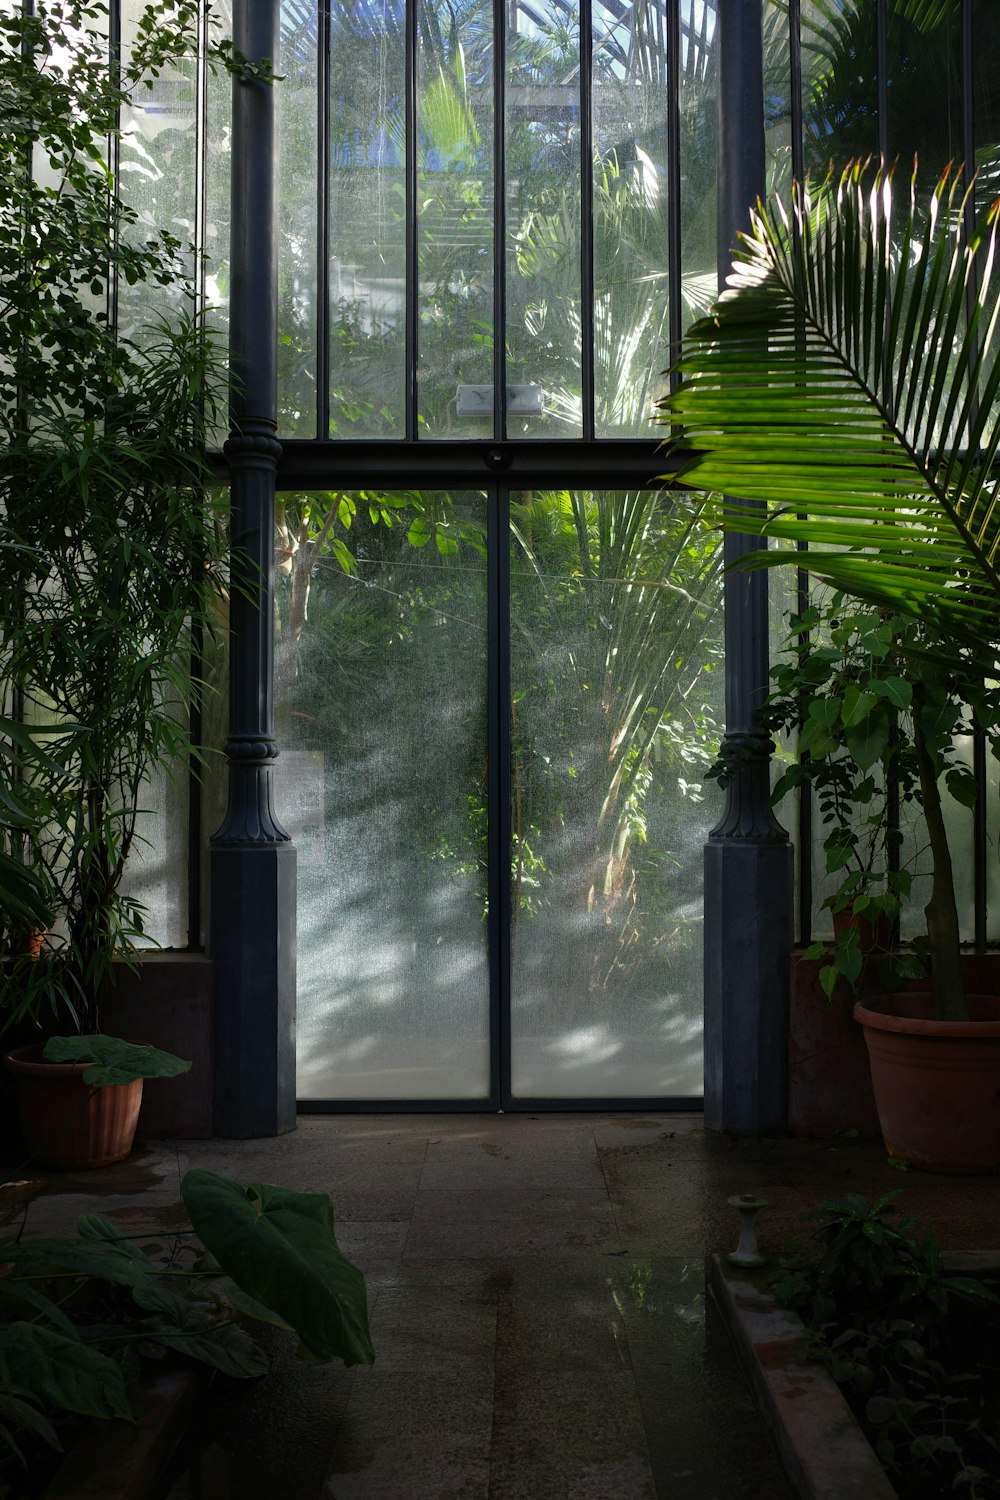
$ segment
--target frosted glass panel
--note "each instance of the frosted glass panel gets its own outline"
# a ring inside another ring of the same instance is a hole
[[[720,557],[717,540],[699,529],[687,504],[642,492],[583,494],[524,495],[513,507],[512,588],[512,1092],[520,1098],[700,1094],[702,1087],[702,845],[719,812],[718,795],[700,777],[714,750],[722,716]]]
[[[188,809],[191,790],[186,764],[182,763],[171,773],[161,768],[144,786],[140,799],[141,812],[137,822],[136,838],[129,856],[122,891],[145,906],[144,929],[150,944],[168,948],[185,948],[188,944],[188,880]],[[192,942],[197,943],[198,935],[192,933]]]
[[[351,496],[338,492],[284,497],[277,542],[280,587],[277,665],[280,757],[274,774],[277,812],[298,847],[298,1087],[300,1097],[327,1099],[485,1098],[489,1092],[489,1011],[486,930],[486,639],[485,502],[479,495]]]

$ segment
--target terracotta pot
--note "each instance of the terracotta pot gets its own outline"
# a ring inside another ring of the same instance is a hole
[[[952,1174],[982,1173],[1000,1170],[1000,997],[968,995],[967,999],[972,1020],[963,1023],[934,1019],[929,995],[925,991],[890,995],[855,1005],[854,1016],[863,1025],[882,1134],[888,1153],[917,1169]]]
[[[132,1148],[142,1096],[142,1079],[129,1084],[95,1089],[82,1081],[88,1063],[51,1063],[43,1060],[41,1043],[13,1049],[5,1058],[5,1065],[16,1077],[20,1124],[32,1162],[59,1170],[75,1170],[105,1166],[125,1158]]]

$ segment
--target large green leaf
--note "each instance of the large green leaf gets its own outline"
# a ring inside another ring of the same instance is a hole
[[[374,1355],[369,1336],[365,1287],[362,1273],[339,1252],[334,1235],[332,1205],[325,1195],[307,1194],[267,1184],[255,1184],[246,1188],[205,1170],[192,1170],[182,1180],[182,1194],[193,1225],[202,1242],[237,1285],[251,1297],[279,1314],[297,1333],[305,1350],[317,1360],[342,1359],[346,1364],[373,1363]]]
[[[118,1038],[101,1034],[83,1036],[53,1037],[45,1045],[43,1056],[46,1061],[69,1063],[90,1062],[94,1064],[82,1075],[83,1081],[94,1087],[117,1086],[148,1078],[171,1078],[189,1071],[192,1064],[153,1046],[128,1042]]]
[[[79,1337],[76,1327],[58,1304],[28,1281],[7,1275],[0,1277],[0,1322],[12,1321],[11,1311],[19,1313],[31,1312],[37,1319],[39,1315],[69,1338],[75,1339]]]
[[[0,1329],[0,1346],[10,1382],[37,1397],[45,1405],[96,1418],[118,1417],[131,1419],[121,1366],[114,1360],[97,1350],[37,1323],[15,1322]]]
[[[29,1431],[56,1450],[60,1450],[62,1446],[50,1421],[27,1397],[29,1393],[7,1387],[0,1383],[0,1436],[24,1464],[26,1460],[9,1424],[17,1431]]]
[[[1000,652],[1000,514],[994,465],[1000,438],[1000,364],[995,336],[999,302],[994,263],[997,204],[965,243],[962,192],[945,177],[919,212],[911,194],[886,176],[853,164],[817,194],[796,189],[789,212],[777,199],[757,209],[716,312],[690,329],[679,364],[683,381],[660,406],[677,433],[673,448],[687,456],[682,483],[741,499],[720,501],[716,511],[728,529],[801,543],[806,550],[782,555],[751,552],[751,564],[793,562],[855,595],[924,620],[992,666]]]
[[[152,1283],[155,1274],[151,1268],[125,1250],[115,1246],[88,1243],[76,1238],[52,1238],[4,1242],[0,1256],[2,1260],[22,1265],[56,1267],[80,1275],[91,1276],[113,1284],[136,1288]]]
[[[150,1339],[220,1371],[233,1378],[250,1378],[266,1374],[269,1367],[266,1355],[244,1330],[231,1321],[215,1321],[210,1306],[177,1293],[161,1283],[135,1288],[132,1297],[138,1306],[155,1315],[143,1321],[143,1331]]]

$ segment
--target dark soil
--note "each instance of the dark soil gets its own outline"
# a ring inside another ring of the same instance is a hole
[[[878,1379],[875,1391],[897,1401],[894,1415],[885,1417],[886,1408],[872,1410],[872,1398],[844,1385],[843,1392],[864,1432],[878,1453],[901,1500],[937,1500],[953,1495],[972,1500],[1000,1500],[1000,1307],[982,1308],[952,1301],[942,1337],[907,1368],[894,1370],[895,1380]]]

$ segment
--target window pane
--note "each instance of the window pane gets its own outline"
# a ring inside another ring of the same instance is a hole
[[[278,436],[313,437],[317,435],[316,380],[317,322],[318,182],[317,43],[318,23],[315,5],[293,0],[281,6],[279,70],[282,79],[277,100],[278,155],[276,177],[276,208],[278,232],[279,324],[278,363]]]
[[[825,177],[831,160],[838,168],[854,157],[866,157],[878,149],[876,42],[876,6],[873,0],[846,0],[835,8],[820,0],[803,0],[801,11],[803,102],[805,164],[807,172],[820,179]]]
[[[125,230],[130,242],[140,244],[166,230],[179,242],[184,263],[192,278],[196,273],[197,201],[196,149],[197,144],[199,68],[194,51],[197,41],[192,37],[192,55],[163,70],[147,89],[140,84],[135,90],[132,108],[123,111],[119,163],[119,190],[123,201],[137,216],[137,221]],[[122,277],[118,289],[118,325],[123,334],[140,342],[161,341],[154,322],[158,315],[172,321],[180,311],[194,312],[177,288],[164,289],[146,281],[131,288]],[[121,7],[122,51],[126,69],[137,23],[145,7],[145,0],[125,0]]]
[[[231,81],[227,73],[210,71],[206,83],[206,122],[204,146],[205,200],[204,250],[205,256],[204,286],[207,318],[210,325],[218,334],[221,347],[225,350],[229,324],[230,226],[231,213],[230,182],[232,153],[231,112]],[[213,33],[218,38],[232,36],[232,9],[230,0],[222,0],[214,9],[219,23]],[[220,447],[227,434],[224,412],[216,440]]]
[[[594,137],[595,422],[598,436],[649,435],[654,403],[665,388],[661,376],[669,363],[668,288],[668,28],[666,6],[629,5],[617,14],[597,6],[594,17],[593,113]]]
[[[947,164],[963,161],[961,114],[961,6],[915,8],[910,0],[887,0],[888,114],[889,160],[898,157],[907,179],[916,161],[920,196],[930,192]]]
[[[282,497],[276,543],[280,584],[276,701],[280,755],[275,772],[276,807],[298,850],[298,998],[299,1096],[307,1098],[485,1098],[489,1092],[489,1007],[486,932],[486,639],[485,502],[481,496],[435,493],[390,495],[329,492]]]
[[[716,6],[705,0],[680,0],[680,132],[682,265],[681,270],[682,328],[707,312],[717,293],[717,253],[716,220],[717,194],[717,134],[716,76],[717,68]]]
[[[476,0],[462,7],[460,25],[454,21],[454,7],[437,1],[420,7],[417,124],[419,269],[419,409],[422,435],[437,437],[490,437],[494,430],[493,373],[494,238],[493,5]]]
[[[511,6],[507,37],[506,122],[507,385],[528,387],[520,399],[524,406],[541,397],[542,413],[529,416],[507,406],[507,433],[512,436],[580,436],[582,420],[580,340],[580,200],[579,17],[554,5],[551,10],[524,10]]]
[[[720,549],[716,538],[699,527],[687,504],[646,492],[598,493],[521,494],[512,505],[512,1089],[520,1098],[700,1094],[702,1086],[702,845],[718,814],[717,797],[700,780],[718,739],[722,710]]]
[[[329,181],[331,437],[403,436],[405,431],[405,181],[404,10],[402,0],[372,10],[338,0],[331,17],[330,177]]]
[[[763,33],[766,177],[768,194],[778,191],[787,198],[793,175],[791,121],[792,106],[790,28],[787,4],[782,0],[767,0],[763,13]]]

